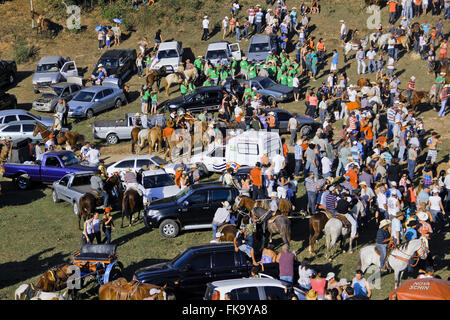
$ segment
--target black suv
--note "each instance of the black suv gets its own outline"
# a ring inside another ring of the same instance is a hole
[[[0,86],[8,85],[12,85],[16,80],[17,68],[16,62],[12,60],[8,61],[4,60],[0,60]]]
[[[143,219],[146,226],[152,228],[159,228],[161,235],[168,238],[173,238],[177,236],[180,230],[186,230],[211,228],[213,218],[217,209],[222,206],[222,202],[227,201],[232,205],[235,198],[239,195],[239,191],[235,188],[216,183],[203,183],[191,185],[183,190],[175,196],[156,200],[151,202],[144,211],[143,215]]]
[[[209,111],[216,111],[220,108],[224,94],[222,93],[225,89],[221,86],[211,86],[207,87],[200,87],[196,89],[193,93],[182,96],[172,99],[167,100],[161,103],[159,107],[171,112],[180,110],[184,112],[189,111],[194,113],[197,112],[201,112],[205,109]]]
[[[122,80],[125,80],[128,75],[132,75],[137,71],[137,67],[135,62],[137,57],[136,54],[136,50],[132,49],[113,49],[107,51],[102,55],[98,61],[92,74],[95,78],[97,75],[98,65],[101,63],[106,70],[108,77],[113,76]]]
[[[0,89],[0,110],[15,109],[17,108],[17,100],[16,96],[2,91]]]
[[[241,251],[236,252],[233,243],[214,243],[189,247],[169,262],[162,263],[139,269],[134,273],[134,278],[144,283],[148,283],[161,286],[166,285],[173,290],[177,299],[185,300],[200,299],[204,296],[208,283],[214,281],[239,278],[245,278],[250,276],[253,265],[247,255]],[[277,278],[279,274],[279,267],[278,263],[264,264],[264,273]]]

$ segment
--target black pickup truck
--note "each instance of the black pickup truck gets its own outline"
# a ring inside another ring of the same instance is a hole
[[[207,283],[214,281],[250,277],[252,268],[254,267],[247,255],[241,251],[235,251],[234,244],[229,242],[223,242],[192,246],[183,251],[172,260],[168,262],[157,264],[139,269],[134,273],[134,279],[147,283],[158,285],[167,285],[174,293],[177,300],[183,300],[202,299],[206,290]],[[279,274],[279,267],[278,263],[264,264],[264,273],[273,277],[278,278]],[[293,270],[298,271],[297,263]]]
[[[11,60],[9,61],[4,60],[0,60],[0,86],[11,85],[16,81],[17,67],[16,62]]]
[[[136,50],[132,49],[112,49],[105,52],[100,58],[94,68],[92,75],[95,79],[98,75],[97,71],[100,64],[105,68],[108,77],[112,77],[117,78],[125,82],[125,80],[128,76],[133,74],[137,71],[136,60],[137,57]]]

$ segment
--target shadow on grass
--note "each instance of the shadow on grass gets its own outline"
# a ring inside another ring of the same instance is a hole
[[[13,181],[3,181],[2,184],[3,193],[0,199],[0,208],[7,206],[13,206],[24,205],[28,204],[45,197],[46,195],[43,190],[47,187],[41,185],[33,184],[29,190],[18,190]]]

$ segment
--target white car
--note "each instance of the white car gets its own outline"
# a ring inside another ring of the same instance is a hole
[[[169,174],[175,175],[174,164],[168,162],[157,156],[151,155],[136,155],[132,156],[129,156],[122,159],[109,166],[106,171],[109,177],[116,172],[122,174],[126,172],[124,171],[128,168],[136,172],[140,170],[144,165],[150,167],[152,164],[164,169],[165,172]]]
[[[225,300],[225,295],[228,294],[232,300],[269,300],[267,299],[276,300],[289,300],[288,296],[286,293],[287,284],[283,282],[266,275],[260,274],[262,278],[255,278],[235,279],[216,281],[207,284],[207,288],[205,293],[204,300]],[[305,292],[295,287],[293,289],[299,300],[306,300],[305,296]]]
[[[158,199],[170,197],[175,195],[180,192],[180,188],[176,185],[173,177],[167,173],[162,169],[158,169],[154,170],[150,170],[142,172],[142,181],[141,185],[144,187],[146,195],[148,200],[152,201]]]

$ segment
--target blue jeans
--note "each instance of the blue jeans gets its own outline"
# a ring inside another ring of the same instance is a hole
[[[213,235],[212,233],[212,239],[214,240],[216,239],[216,235],[218,227],[222,224],[220,224],[212,223],[212,229],[213,227],[212,231]]]
[[[105,243],[110,244],[111,242],[111,227],[106,227],[104,233],[105,231],[105,237],[102,242],[103,243]]]
[[[235,28],[236,34],[236,40],[239,41],[240,41],[241,37],[241,33],[240,28]]]
[[[305,166],[304,175],[306,178],[309,172],[309,171],[313,171],[314,173],[315,178],[318,178],[318,168],[314,166],[311,162],[307,161]]]
[[[311,215],[315,214],[315,209],[317,193],[315,192],[313,192],[307,191],[308,200],[309,214]]]
[[[280,276],[280,280],[287,282],[290,284],[294,283],[293,282],[293,276]]]
[[[376,72],[377,70],[377,68],[374,60],[369,60],[368,65],[368,72]],[[372,66],[373,68],[370,67]]]
[[[441,108],[438,114],[439,117],[444,117],[446,112],[446,106],[447,100],[443,100],[442,102],[441,100]]]
[[[398,156],[397,156],[400,162],[403,162],[404,160],[404,154],[406,150],[406,146],[404,146],[400,145],[399,147],[399,151]]]
[[[392,139],[393,135],[393,131],[394,123],[389,122],[388,125],[388,129],[387,138],[388,140]]]
[[[386,257],[387,251],[387,244],[377,244],[376,246],[380,253],[380,267],[381,269],[384,265]]]
[[[414,160],[409,160],[409,159],[407,160],[408,166],[408,172],[409,178],[412,182],[414,178],[414,173],[416,165],[416,161]]]
[[[446,19],[450,19],[450,7],[445,9],[443,18]]]
[[[413,12],[412,5],[408,6],[406,8],[406,15],[407,19],[413,19]]]
[[[302,161],[301,159],[297,159],[296,158],[295,163],[294,175],[297,176],[299,175],[299,171],[301,170]]]

